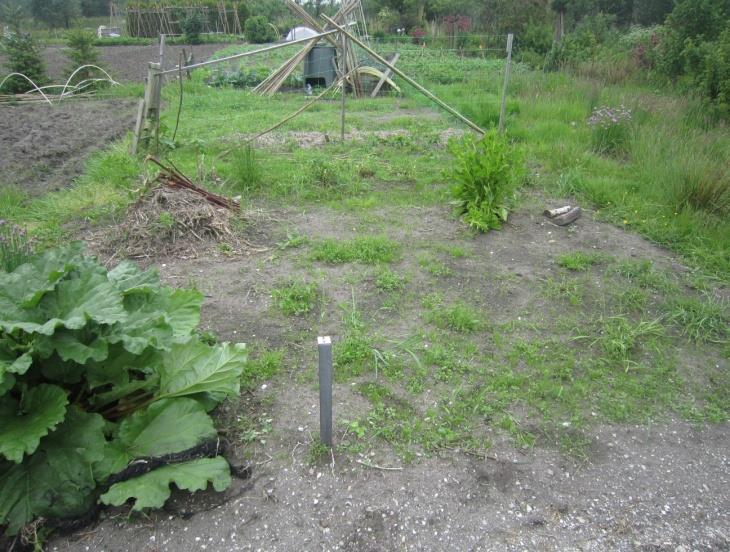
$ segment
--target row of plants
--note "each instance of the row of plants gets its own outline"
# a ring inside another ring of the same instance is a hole
[[[210,413],[225,397],[237,395],[246,357],[245,346],[229,344],[208,345],[197,334],[202,296],[197,290],[171,288],[161,284],[155,270],[144,271],[127,261],[110,270],[86,255],[78,243],[33,254],[18,227],[0,223],[0,390],[0,527],[12,536],[35,519],[44,518],[49,526],[93,512],[102,505],[120,505],[132,499],[136,510],[162,506],[169,496],[171,484],[194,492],[211,485],[220,492],[231,483],[228,461],[217,455],[217,433]],[[133,461],[142,458],[150,460],[141,469]]]

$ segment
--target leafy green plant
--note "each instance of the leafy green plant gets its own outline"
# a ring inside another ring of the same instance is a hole
[[[273,30],[266,16],[260,15],[258,16],[253,16],[246,19],[244,26],[244,35],[249,42],[254,43],[263,43],[270,42],[276,39],[276,35]]]
[[[210,480],[218,491],[230,483],[229,467],[222,457],[197,459],[160,467],[143,474],[125,470],[134,459],[185,453],[217,438],[213,422],[208,412],[227,396],[239,394],[239,380],[247,356],[243,345],[207,346],[194,332],[199,321],[202,294],[194,290],[174,289],[161,285],[155,271],[143,272],[128,261],[109,271],[94,260],[85,257],[79,244],[45,251],[8,273],[0,273],[0,497],[0,522],[11,536],[36,517],[67,518],[85,514],[95,503],[118,504],[134,498],[134,508],[161,507],[169,495],[170,482],[189,490],[203,489]]]
[[[29,261],[32,255],[32,249],[26,231],[16,225],[0,219],[0,271],[10,272],[24,263]]]
[[[276,305],[287,315],[301,315],[310,312],[314,307],[317,297],[319,293],[317,284],[313,282],[308,283],[294,281],[280,287],[276,288],[272,291],[272,296]]]
[[[6,67],[8,71],[22,74],[29,78],[38,86],[44,86],[48,80],[46,75],[45,68],[38,46],[31,36],[18,33],[12,33],[0,40],[0,52],[4,53],[7,58]],[[1,92],[8,93],[22,93],[34,88],[25,78],[13,76],[4,81]]]
[[[452,141],[449,148],[455,159],[452,176],[457,182],[453,192],[459,206],[459,212],[470,226],[480,231],[485,232],[491,229],[499,229],[507,219],[509,206],[516,188],[521,184],[525,176],[525,169],[521,152],[510,145],[506,139],[495,131],[490,131],[478,140],[469,135],[458,141]]]
[[[673,299],[670,303],[670,318],[679,328],[682,333],[695,341],[702,343],[709,342],[730,343],[730,302],[720,300],[709,295],[701,299],[690,297],[680,297]]]

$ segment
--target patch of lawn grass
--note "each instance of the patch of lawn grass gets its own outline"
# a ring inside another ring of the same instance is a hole
[[[452,272],[451,268],[436,258],[430,255],[421,255],[418,259],[419,266],[433,276],[440,277],[450,276]]]
[[[286,315],[302,315],[311,311],[315,306],[319,293],[319,289],[317,283],[309,282],[293,281],[272,290],[272,297],[277,307]]]
[[[448,306],[434,308],[428,315],[428,320],[439,328],[465,333],[473,332],[482,329],[485,325],[483,319],[479,312],[471,306],[462,302],[458,302]]]
[[[654,338],[663,336],[665,332],[661,323],[657,320],[633,322],[623,316],[613,316],[602,320],[599,327],[600,336],[596,341],[605,355],[611,360],[625,363],[627,368],[633,352],[640,343],[644,344]]]
[[[365,236],[347,240],[328,239],[313,244],[311,258],[315,260],[335,264],[358,262],[365,264],[391,263],[398,259],[400,252],[400,244],[383,236]]]
[[[255,386],[258,382],[270,379],[276,375],[281,369],[283,364],[284,354],[282,350],[261,351],[255,358],[249,358],[244,367],[241,378],[242,386],[249,388]]]
[[[668,292],[674,291],[677,287],[676,283],[671,280],[666,273],[656,270],[650,260],[634,260],[626,259],[617,263],[616,268],[617,273],[623,276],[631,282],[643,288],[649,288],[657,291]]]
[[[569,270],[576,271],[586,271],[592,266],[600,263],[604,261],[605,257],[598,253],[590,252],[576,251],[574,252],[560,256],[557,260],[558,265]]]
[[[669,301],[669,318],[677,327],[682,334],[699,343],[713,342],[722,343],[730,343],[730,303],[714,298],[711,294],[701,298],[687,297],[677,297]]]

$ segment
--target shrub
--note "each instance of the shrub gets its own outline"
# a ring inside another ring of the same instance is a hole
[[[65,52],[71,63],[67,70],[69,76],[77,69],[85,65],[99,65],[99,51],[95,45],[96,41],[96,36],[94,33],[80,29],[69,31],[67,38],[68,49]],[[75,75],[72,84],[91,78],[94,70],[90,68],[86,68]]]
[[[631,111],[622,105],[617,108],[602,106],[594,109],[587,123],[592,130],[592,147],[598,154],[621,155],[627,153],[631,130],[630,126],[631,120]]]
[[[238,395],[246,354],[242,345],[208,346],[194,332],[199,320],[202,295],[194,290],[174,289],[161,285],[155,271],[142,272],[133,264],[125,261],[110,271],[82,254],[81,246],[73,245],[47,251],[9,273],[0,273],[0,497],[0,523],[11,536],[36,518],[73,518],[88,513],[97,501],[118,506],[134,498],[134,510],[162,506],[169,496],[171,482],[181,489],[204,489],[210,481],[219,492],[230,484],[229,466],[224,458],[216,455],[217,434],[208,411],[226,397]],[[144,457],[160,459],[149,463],[146,470],[128,468],[133,460]],[[197,458],[202,452],[213,457]]]
[[[181,21],[180,26],[184,36],[185,42],[189,44],[201,44],[201,39],[200,35],[203,29],[203,19],[201,15],[196,9],[187,14],[185,18]]]
[[[244,26],[244,35],[249,42],[254,43],[265,43],[270,42],[276,39],[275,33],[266,17],[262,15],[260,16],[254,16],[247,19]]]
[[[478,140],[469,135],[458,141],[452,141],[448,148],[455,158],[454,168],[451,173],[456,182],[453,192],[459,204],[459,212],[470,226],[482,232],[500,228],[502,223],[507,220],[508,208],[515,190],[524,181],[525,171],[523,157],[520,151],[511,146],[503,136],[492,130]]]
[[[33,81],[38,87],[47,83],[45,68],[39,48],[30,35],[17,34],[13,33],[7,36],[0,42],[1,50],[7,57],[6,66],[9,72],[21,73]],[[23,93],[33,88],[27,80],[21,77],[14,76],[7,79],[1,88],[4,93]]]

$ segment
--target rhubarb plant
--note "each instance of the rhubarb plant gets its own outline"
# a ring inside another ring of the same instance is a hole
[[[134,508],[161,507],[169,495],[171,482],[181,489],[199,490],[211,483],[216,490],[224,490],[230,482],[229,466],[222,457],[196,459],[165,465],[131,478],[118,476],[136,459],[164,457],[185,451],[216,438],[216,431],[209,413],[220,401],[239,392],[239,380],[247,356],[243,344],[206,345],[196,335],[203,295],[194,290],[176,289],[161,284],[156,271],[144,271],[127,261],[108,271],[94,259],[85,256],[80,245],[71,245],[37,254],[10,272],[0,271],[0,525],[11,536],[36,518],[71,518],[82,515],[98,503],[119,505],[134,498]]]

